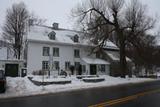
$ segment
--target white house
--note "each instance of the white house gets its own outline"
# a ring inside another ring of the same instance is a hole
[[[108,61],[102,59],[96,58],[96,57],[95,53],[90,55],[91,49],[94,45],[92,45],[89,41],[82,38],[83,33],[77,31],[65,29],[62,29],[58,27],[58,23],[54,23],[52,27],[42,26],[31,26],[27,35],[28,44],[27,47],[27,70],[28,74],[30,74],[34,71],[41,70],[46,70],[50,69],[51,71],[56,73],[57,72],[63,70],[69,72],[71,66],[74,66],[75,70],[74,70],[73,74],[84,74],[88,75],[90,74],[94,75],[98,74],[101,75],[105,74],[109,74],[109,70],[110,64]],[[109,48],[116,48],[117,50],[117,46],[112,43],[113,42],[108,41],[107,46]]]

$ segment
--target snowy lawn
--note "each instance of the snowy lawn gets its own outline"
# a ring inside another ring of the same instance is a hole
[[[117,78],[109,76],[100,76],[106,80],[101,82],[95,83],[87,83],[82,80],[77,79],[75,76],[71,76],[73,77],[67,77],[68,80],[72,80],[73,81],[69,84],[60,85],[58,84],[54,84],[43,86],[37,86],[32,83],[28,78],[29,77],[23,77],[25,78],[19,77],[14,78],[8,77],[7,78],[7,89],[5,93],[4,94],[0,94],[0,98],[16,97],[25,96],[35,95],[42,94],[53,93],[67,91],[81,89],[83,89],[97,87],[111,86],[123,84],[132,83],[137,83],[141,82],[152,81],[156,79],[140,78],[121,78],[119,77]]]

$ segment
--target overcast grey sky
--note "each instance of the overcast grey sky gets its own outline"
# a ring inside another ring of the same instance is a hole
[[[23,1],[26,5],[28,9],[30,12],[34,12],[37,15],[42,18],[47,19],[46,25],[50,25],[54,22],[56,22],[60,23],[60,27],[67,28],[73,28],[71,27],[73,23],[72,23],[73,21],[69,18],[70,14],[70,10],[75,6],[76,6],[77,3],[81,1],[82,0],[0,0],[0,26],[2,26],[5,18],[5,13],[7,8],[11,7],[13,3]],[[147,4],[150,11],[149,12],[150,15],[154,15],[155,17],[156,13],[159,17],[160,15],[160,11],[159,13],[160,7],[160,0],[139,0],[141,1],[145,4]]]

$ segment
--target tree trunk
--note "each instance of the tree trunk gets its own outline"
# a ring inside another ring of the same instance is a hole
[[[121,73],[121,77],[125,78],[126,73],[127,69],[126,70],[127,64],[126,59],[125,46],[125,40],[124,36],[122,32],[119,33],[120,35],[119,34],[120,38],[120,63]]]
[[[21,57],[21,49],[19,45],[18,50],[18,59],[22,58]]]

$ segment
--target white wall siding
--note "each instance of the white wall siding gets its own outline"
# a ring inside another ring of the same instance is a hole
[[[86,47],[75,46],[71,45],[64,45],[52,44],[48,44],[29,42],[28,46],[27,67],[28,74],[30,74],[34,71],[41,70],[42,68],[42,61],[49,61],[49,56],[43,56],[43,47],[49,47],[50,49],[50,55],[52,55],[53,57],[53,62],[56,61],[60,62],[59,63],[60,71],[63,70],[65,70],[65,62],[70,62],[70,65],[75,65],[75,62],[81,62],[79,63],[86,66],[86,72],[84,72],[82,71],[83,74],[89,75],[90,73],[90,65],[82,61],[81,58],[87,57],[91,57],[95,58],[95,55],[93,54],[90,56],[88,56],[90,51],[90,48]],[[54,46],[55,48],[59,48],[59,57],[54,57],[53,55],[53,50]],[[80,51],[80,58],[75,58],[74,55],[74,51],[75,49],[79,49]],[[109,74],[109,65],[106,65],[106,72],[104,73],[98,72],[96,73],[100,75]],[[74,73],[75,74],[77,74],[76,70]]]
[[[74,54],[73,47],[71,46],[56,46],[59,47],[59,52],[60,54],[58,59],[60,60],[58,60],[60,63],[60,69],[66,70],[65,69],[65,63],[66,61],[70,62],[71,65],[74,65],[74,56],[73,58]],[[54,62],[54,58],[53,56],[53,60]]]
[[[50,54],[53,55],[53,47],[59,48],[59,57],[53,57],[53,62],[55,61],[59,61],[60,69],[61,71],[61,69],[65,70],[65,63],[66,61],[70,62],[71,65],[74,65],[76,61],[81,63],[81,57],[85,57],[90,53],[85,50],[83,50],[83,48],[75,46],[68,45],[64,45],[63,47],[63,45],[47,44],[37,43],[29,42],[28,46],[27,67],[28,72],[30,75],[33,71],[37,70],[41,70],[42,68],[42,61],[47,61],[49,60],[49,56],[43,56],[43,47],[50,47]],[[80,51],[80,58],[74,58],[74,49],[79,49]]]
[[[42,48],[41,50],[42,46],[43,45],[34,43],[29,43],[28,46],[27,62],[27,73],[30,74],[35,70],[39,70],[42,69],[42,58],[43,60],[42,53]],[[44,59],[46,59],[45,57]]]
[[[0,48],[0,60],[6,60],[7,58],[7,47],[4,47]]]
[[[106,65],[105,66],[105,72],[102,72],[98,70],[98,65],[97,68],[97,74],[100,75],[109,75],[110,64]]]

